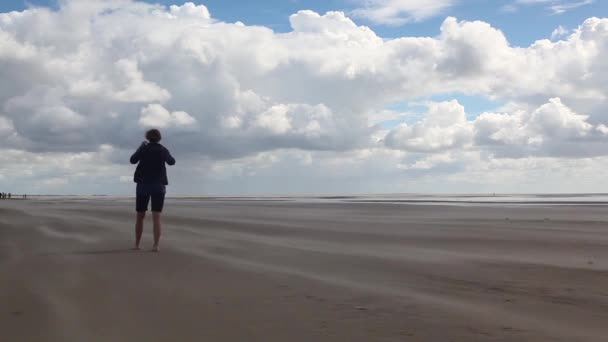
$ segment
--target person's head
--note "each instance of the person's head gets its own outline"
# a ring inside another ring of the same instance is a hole
[[[159,143],[162,138],[160,131],[157,129],[151,129],[147,131],[145,137],[149,142],[154,143]]]

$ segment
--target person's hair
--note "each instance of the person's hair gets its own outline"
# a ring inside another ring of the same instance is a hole
[[[149,141],[153,143],[158,143],[162,138],[160,131],[157,129],[151,129],[146,132],[145,138]]]

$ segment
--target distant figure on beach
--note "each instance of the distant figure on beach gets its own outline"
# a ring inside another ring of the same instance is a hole
[[[151,209],[153,217],[154,243],[152,251],[159,252],[159,242],[161,234],[161,224],[160,217],[163,209],[166,190],[166,186],[168,182],[165,164],[174,165],[176,161],[171,155],[168,149],[163,146],[159,143],[162,138],[160,131],[156,129],[152,129],[147,131],[145,136],[148,141],[144,141],[130,159],[131,164],[138,164],[134,174],[134,182],[137,183],[136,192],[136,211],[137,211],[135,232],[136,237],[134,250],[139,250],[141,237],[143,232],[143,224],[148,205],[151,198]]]

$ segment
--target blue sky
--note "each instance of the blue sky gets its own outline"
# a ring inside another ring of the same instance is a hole
[[[608,2],[603,0],[461,0],[441,14],[422,21],[398,26],[378,25],[361,18],[356,19],[357,23],[370,26],[378,34],[383,37],[416,36],[434,36],[438,34],[441,23],[446,15],[454,16],[461,20],[483,20],[502,30],[513,45],[526,46],[538,39],[549,38],[554,29],[560,26],[571,29],[576,27],[587,18],[594,16],[605,16],[608,12]],[[320,13],[332,10],[351,12],[357,5],[357,0],[265,0],[261,1],[241,0],[215,0],[192,1],[207,6],[214,18],[230,22],[241,21],[247,24],[267,25],[277,31],[289,31],[289,15],[303,9],[310,9]],[[22,10],[29,5],[56,6],[57,0],[3,0],[0,4],[0,11]],[[573,4],[581,2],[590,2],[589,4],[574,8],[557,15],[548,8],[552,4]],[[146,2],[165,4],[181,4],[186,1],[172,0],[155,0]],[[514,5],[516,1],[525,2],[537,2],[532,4],[518,4],[516,10],[508,11],[506,7]]]

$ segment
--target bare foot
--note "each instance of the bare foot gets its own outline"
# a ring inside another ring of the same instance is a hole
[[[157,246],[153,246],[151,250],[151,252],[159,252],[159,247]]]

